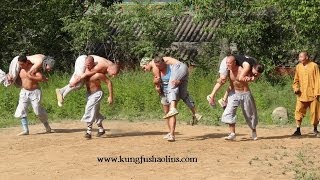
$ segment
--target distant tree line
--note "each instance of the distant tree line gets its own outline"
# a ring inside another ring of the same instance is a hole
[[[0,5],[0,68],[6,71],[12,58],[22,52],[28,51],[32,54],[41,53],[54,56],[57,61],[56,69],[65,72],[69,72],[77,55],[91,53],[106,57],[114,61],[131,64],[135,63],[144,56],[151,56],[155,53],[169,48],[174,40],[174,35],[175,21],[179,21],[186,12],[193,15],[195,20],[199,22],[219,18],[221,23],[216,29],[207,29],[207,31],[214,31],[215,37],[213,41],[205,44],[202,48],[204,52],[197,57],[196,62],[204,68],[218,62],[224,44],[236,43],[241,53],[246,53],[258,58],[270,68],[276,65],[294,65],[297,53],[302,50],[308,50],[314,59],[318,60],[320,45],[320,0],[232,0],[228,1],[222,0],[182,0],[175,2],[157,4],[150,1],[133,1],[133,3],[122,3],[122,1],[94,0],[48,0],[44,1],[34,0],[25,1],[13,0],[1,0]]]

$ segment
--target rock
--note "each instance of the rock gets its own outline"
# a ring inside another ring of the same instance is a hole
[[[272,113],[272,119],[278,121],[288,121],[288,112],[286,108],[284,107],[278,107],[274,109]]]

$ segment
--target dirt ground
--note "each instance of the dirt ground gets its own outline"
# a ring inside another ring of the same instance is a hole
[[[176,142],[168,142],[162,138],[166,133],[166,127],[164,122],[158,121],[131,122],[125,121],[107,121],[103,123],[108,130],[107,135],[101,138],[94,137],[90,140],[84,139],[85,124],[77,121],[69,121],[50,124],[55,132],[50,134],[43,134],[43,126],[39,124],[30,126],[30,136],[15,136],[21,131],[20,127],[0,129],[0,169],[1,179],[115,179],[289,179],[310,177],[319,178],[320,158],[319,154],[320,146],[320,138],[316,138],[308,133],[313,129],[309,127],[302,128],[303,137],[299,138],[291,138],[290,134],[294,131],[293,127],[284,128],[272,126],[259,127],[258,131],[259,141],[251,141],[249,127],[243,126],[237,128],[237,139],[233,142],[225,141],[223,137],[227,134],[227,126],[206,126],[202,125],[192,126],[181,123],[177,124]],[[141,164],[125,161],[144,158],[148,161],[153,157],[158,159],[167,157],[167,162],[144,162]],[[197,162],[169,162],[168,158],[180,158],[186,160],[185,157],[197,158]],[[98,162],[98,157],[117,157],[119,162]]]

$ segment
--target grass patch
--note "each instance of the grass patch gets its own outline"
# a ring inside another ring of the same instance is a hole
[[[122,73],[117,77],[112,79],[114,90],[115,100],[112,106],[107,105],[107,98],[108,94],[106,86],[102,85],[106,95],[102,101],[101,111],[108,119],[126,119],[130,121],[146,120],[151,119],[161,119],[163,113],[159,98],[153,86],[151,73],[147,73],[140,71],[127,71]],[[288,124],[294,124],[294,110],[296,98],[291,89],[292,79],[288,78],[284,78],[280,83],[272,83],[261,77],[257,82],[251,83],[250,87],[256,102],[260,124],[275,124],[279,125]],[[86,101],[85,88],[70,93],[66,98],[64,106],[60,109],[57,105],[55,93],[55,89],[65,86],[69,81],[70,75],[54,73],[49,75],[49,82],[41,84],[43,94],[43,98],[42,102],[49,115],[49,122],[55,122],[64,119],[69,119],[80,120],[84,112]],[[206,97],[211,91],[215,82],[217,77],[214,73],[203,75],[195,71],[190,74],[189,83],[189,92],[195,101],[198,112],[203,115],[202,124],[211,125],[220,125],[220,119],[224,110],[218,107],[212,109],[208,104]],[[20,89],[15,87],[8,87],[0,86],[1,93],[0,96],[1,100],[0,105],[0,127],[6,127],[20,124],[19,120],[15,119],[13,115],[17,106]],[[271,113],[275,107],[282,106],[288,109],[289,115],[289,122],[275,122],[271,117]],[[177,117],[179,121],[189,122],[191,117],[191,112],[184,103],[180,100],[178,107],[180,113]],[[28,117],[31,123],[35,123],[39,122],[33,114],[30,106]],[[245,124],[240,107],[238,113],[239,124]],[[221,97],[228,85],[225,85],[218,93],[217,98]],[[303,120],[304,125],[309,125],[309,120]]]

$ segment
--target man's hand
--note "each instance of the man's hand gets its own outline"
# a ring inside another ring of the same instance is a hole
[[[74,78],[75,79],[71,82],[70,82],[69,86],[71,87],[75,87],[78,82],[79,82],[81,77],[77,75],[75,75]]]
[[[108,103],[111,105],[113,103],[113,99],[110,95],[108,98]]]
[[[12,75],[8,74],[7,75],[6,77],[8,82],[11,83],[13,82],[13,79]]]
[[[178,86],[181,82],[180,80],[172,80],[171,82],[174,86]]]
[[[153,83],[156,84],[160,84],[160,77],[155,76],[153,80]]]
[[[42,82],[47,82],[48,80],[48,78],[47,77],[43,77]]]
[[[156,91],[157,91],[160,96],[164,94],[163,93],[160,86],[155,86]]]
[[[296,91],[295,89],[294,94],[298,95],[302,94],[301,93],[300,89],[297,90]]]
[[[28,74],[33,75],[37,72],[37,69],[33,68],[31,68],[29,72],[28,73]]]
[[[251,82],[255,80],[255,76],[245,76],[242,80],[242,81],[247,82]]]

